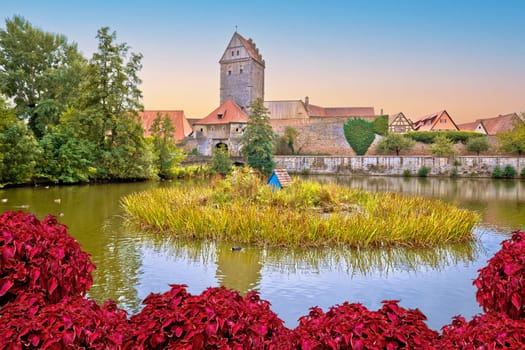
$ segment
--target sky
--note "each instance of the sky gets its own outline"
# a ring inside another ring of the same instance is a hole
[[[366,1],[340,0],[237,1],[173,0],[120,1],[110,0],[71,1],[65,0],[0,0],[0,28],[5,28],[5,19],[20,14],[34,26],[46,31],[65,35],[70,42],[76,42],[81,52],[89,59],[97,48],[96,33],[104,25],[117,32],[117,41],[127,43],[133,52],[143,54],[142,87],[144,109],[183,110],[188,118],[202,118],[219,106],[219,60],[236,28],[246,38],[253,38],[266,63],[265,78],[265,100],[298,100],[308,96],[311,104],[329,107],[374,107],[377,114],[382,110],[388,114],[402,112],[413,120],[445,108],[457,123],[514,112],[525,112],[525,0],[370,0]]]

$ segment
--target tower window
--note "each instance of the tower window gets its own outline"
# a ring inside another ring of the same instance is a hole
[[[243,72],[243,68],[240,68],[240,74],[244,73]]]
[[[231,55],[234,56],[234,51],[233,52],[232,50]]]
[[[231,75],[231,70],[228,70],[228,75]]]
[[[237,50],[237,56],[239,56],[239,50]]]

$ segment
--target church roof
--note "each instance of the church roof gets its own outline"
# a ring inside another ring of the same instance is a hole
[[[375,117],[374,107],[324,107],[308,104],[307,109],[310,116],[311,117]]]
[[[145,136],[151,136],[150,128],[152,124],[158,113],[169,116],[175,129],[174,138],[178,141],[182,140],[192,132],[192,129],[182,110],[144,110],[146,111],[139,112],[145,132],[144,133]]]
[[[248,115],[234,102],[230,98],[224,102],[207,116],[200,120],[193,125],[214,124],[242,123],[247,123],[249,119]]]

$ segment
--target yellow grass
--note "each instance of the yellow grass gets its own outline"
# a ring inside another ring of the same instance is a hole
[[[139,225],[143,228],[181,237],[218,240],[247,244],[281,246],[308,246],[343,245],[353,247],[403,246],[410,247],[428,247],[451,243],[469,241],[473,239],[472,229],[480,218],[477,214],[441,201],[392,193],[372,193],[331,184],[323,185],[315,182],[295,180],[291,186],[279,191],[274,191],[256,176],[246,171],[239,171],[224,180],[216,181],[210,185],[182,186],[157,189],[130,195],[121,200],[131,222]]]

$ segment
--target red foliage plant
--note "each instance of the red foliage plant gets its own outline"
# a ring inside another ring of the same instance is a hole
[[[331,307],[326,314],[318,307],[312,308],[308,316],[304,316],[299,319],[299,324],[293,332],[292,338],[296,348],[305,350],[318,349],[353,349],[357,350],[372,349],[439,349],[433,346],[438,338],[438,333],[428,328],[425,322],[426,318],[418,309],[408,310],[399,306],[397,301],[383,301],[383,306],[377,311],[370,311],[362,305],[357,303],[345,303]]]
[[[80,349],[84,348],[95,349],[119,349],[125,340],[129,339],[130,331],[126,312],[118,309],[113,302],[107,302],[101,307],[97,305],[95,301],[78,296],[64,298],[57,303],[45,303],[42,294],[23,293],[15,302],[7,304],[1,308],[0,319],[0,349]]]
[[[82,251],[78,243],[67,232],[66,226],[59,224],[54,216],[47,216],[41,222],[33,215],[21,212],[5,212],[0,217],[0,307],[15,299],[17,295],[25,293],[42,293],[46,302],[56,302],[66,296],[84,295],[93,283],[91,273],[94,268],[88,254]]]
[[[506,240],[501,243],[502,247],[488,262],[487,266],[479,270],[479,274],[473,283],[477,288],[476,299],[485,312],[499,312],[507,314],[511,319],[521,319],[525,318],[525,239],[525,232],[515,231],[510,239]]]
[[[441,338],[437,344],[439,349],[458,349],[462,350],[479,349],[523,349],[525,344],[525,323],[521,320],[513,320],[503,313],[489,313],[475,316],[468,323],[462,316],[456,316],[451,324],[443,327]]]
[[[157,349],[201,349],[205,348],[220,349],[290,349],[287,345],[289,331],[275,313],[270,310],[270,303],[259,298],[257,292],[250,292],[244,297],[236,291],[223,288],[208,288],[199,295],[192,295],[187,292],[185,285],[171,285],[171,290],[163,294],[150,294],[144,301],[145,306],[140,313],[131,318],[131,323],[133,330],[133,336],[129,343],[138,348]]]

